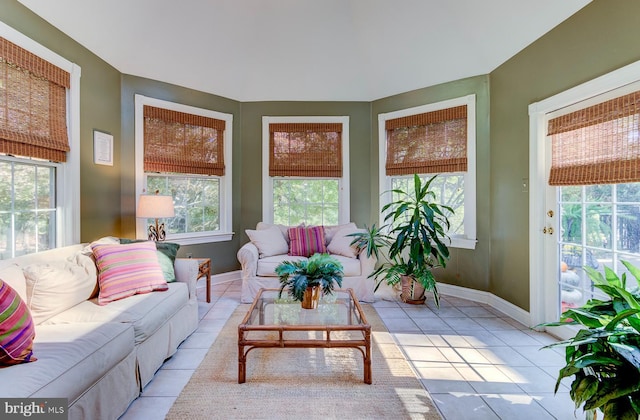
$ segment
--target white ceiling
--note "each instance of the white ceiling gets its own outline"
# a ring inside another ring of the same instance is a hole
[[[123,73],[155,79],[246,102],[267,100],[368,101],[416,89],[480,74],[487,74],[587,4],[589,0],[56,0],[18,0],[23,4]]]

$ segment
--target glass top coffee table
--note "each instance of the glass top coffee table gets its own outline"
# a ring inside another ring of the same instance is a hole
[[[238,383],[244,383],[246,379],[246,367],[247,355],[251,350],[259,348],[356,348],[362,353],[364,364],[364,383],[372,384],[371,371],[371,328],[359,303],[356,298],[352,289],[335,290],[333,294],[322,298],[317,309],[302,309],[299,301],[291,300],[284,291],[280,300],[278,297],[279,289],[260,289],[242,322],[238,327],[238,356],[239,360]]]

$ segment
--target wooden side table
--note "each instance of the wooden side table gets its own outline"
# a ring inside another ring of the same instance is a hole
[[[196,258],[199,264],[199,270],[197,279],[204,277],[206,278],[206,302],[209,303],[211,302],[211,262],[210,258]]]

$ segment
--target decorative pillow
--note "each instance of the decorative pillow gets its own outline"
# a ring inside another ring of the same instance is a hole
[[[359,232],[364,232],[364,230],[350,227],[347,227],[342,229],[335,233],[332,239],[327,248],[330,254],[335,254],[340,255],[351,258],[357,258],[358,254],[355,246],[350,245],[355,238],[347,235]]]
[[[344,224],[336,225],[325,225],[324,227],[325,243],[328,245],[332,240],[334,236],[338,231],[342,229],[347,228],[357,229],[356,224],[352,222]]]
[[[324,234],[324,228],[321,226],[313,226],[309,227],[299,227],[289,228],[288,232],[290,241],[289,250],[288,255],[295,256],[303,256],[308,257],[316,253],[326,253],[326,250]]]
[[[12,263],[1,268],[0,269],[0,278],[10,286],[16,291],[23,301],[27,302],[27,291],[26,280],[22,269],[16,263]]]
[[[33,342],[35,335],[34,323],[30,313],[26,305],[15,290],[6,283],[0,279],[0,367],[4,367],[21,363],[31,362],[37,360],[33,354]]]
[[[286,254],[289,248],[289,247],[282,234],[279,228],[275,226],[272,226],[266,229],[254,230],[245,230],[251,242],[257,247],[260,258],[277,255]]]
[[[98,271],[93,253],[92,246],[99,244],[120,244],[118,237],[108,236],[109,237],[104,237],[92,242],[79,251],[74,255],[69,257],[68,260],[74,262],[83,267],[88,274],[95,278],[95,288],[90,298],[92,299],[98,297],[99,290],[97,278],[98,278]]]
[[[288,226],[281,224],[271,224],[263,222],[258,222],[256,226],[256,230],[265,230],[270,228],[275,227],[279,229],[283,237],[287,243],[288,245],[289,241],[288,232],[289,226]]]
[[[98,305],[105,305],[110,302],[138,294],[156,291],[164,291],[169,288],[164,277],[158,260],[156,246],[152,241],[138,243],[109,245],[96,244],[92,246],[98,269],[98,280],[100,289],[98,297]]]
[[[90,274],[81,266],[74,262],[62,260],[57,262],[34,264],[24,267],[24,274],[26,278],[27,290],[27,304],[36,325],[40,324],[50,318],[86,300],[90,299],[96,287],[96,277]]]
[[[158,259],[162,269],[165,280],[169,283],[176,281],[174,264],[180,245],[175,243],[165,242],[160,241],[155,243],[158,254]],[[123,238],[120,238],[120,243],[123,244],[145,242],[145,240],[135,240]]]

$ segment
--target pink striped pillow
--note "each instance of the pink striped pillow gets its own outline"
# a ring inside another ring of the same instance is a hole
[[[152,241],[127,244],[98,244],[92,245],[92,250],[95,257],[98,270],[98,280],[99,286],[98,305],[105,305],[110,302],[138,294],[167,290],[168,286],[163,274],[157,255],[156,245]]]
[[[316,253],[326,253],[326,250],[324,234],[324,228],[320,226],[304,227],[300,226],[287,229],[290,241],[288,255],[295,256],[303,256],[308,257]]]
[[[31,362],[37,360],[33,355],[33,342],[35,335],[35,329],[32,317],[26,305],[15,290],[0,279],[0,367],[4,367],[21,363]]]

